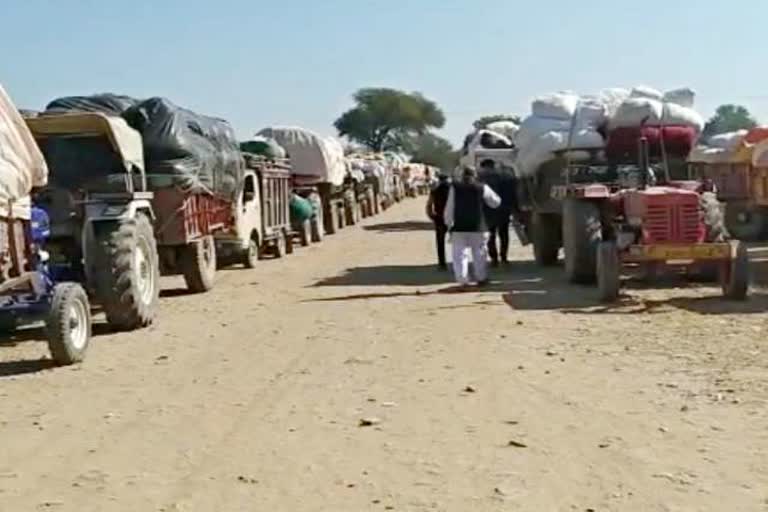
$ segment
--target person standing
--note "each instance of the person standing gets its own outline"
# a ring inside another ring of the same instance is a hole
[[[450,189],[450,179],[445,173],[441,172],[438,176],[438,182],[430,191],[426,208],[427,215],[432,221],[434,226],[438,265],[441,270],[447,269],[447,264],[445,251],[447,228],[444,218],[444,214]]]
[[[444,214],[445,223],[451,234],[453,265],[455,279],[460,286],[467,286],[469,282],[469,252],[471,252],[474,269],[474,276],[479,287],[488,283],[487,262],[488,256],[486,242],[488,227],[485,217],[485,207],[496,209],[501,203],[501,199],[490,187],[478,181],[476,170],[469,168],[465,168],[460,181],[453,183],[449,192]]]
[[[507,174],[497,167],[493,160],[488,159],[481,162],[480,181],[488,185],[501,199],[501,204],[497,209],[485,208],[485,213],[489,231],[488,244],[488,253],[493,267],[498,266],[499,262],[506,264],[508,260],[509,242],[509,233],[510,221],[513,210],[514,194],[515,194],[513,177]],[[497,248],[497,236],[501,246]]]

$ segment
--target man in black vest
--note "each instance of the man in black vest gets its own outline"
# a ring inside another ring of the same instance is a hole
[[[501,198],[489,187],[479,182],[474,169],[466,168],[460,181],[453,183],[449,193],[444,215],[446,224],[450,230],[453,249],[453,266],[456,282],[463,287],[469,284],[469,252],[471,251],[475,277],[477,284],[481,286],[487,284],[487,260],[488,256],[486,243],[488,228],[484,211],[485,207],[496,208],[501,204]]]
[[[480,181],[488,185],[501,199],[501,205],[496,209],[486,208],[485,212],[489,230],[488,251],[493,266],[498,266],[499,262],[506,264],[508,259],[509,237],[510,218],[513,210],[514,196],[514,183],[512,175],[505,173],[502,169],[498,168],[493,160],[484,160],[481,164],[481,168],[479,176]],[[500,243],[500,252],[496,242],[498,236]]]
[[[436,240],[436,246],[439,269],[443,270],[447,269],[447,265],[445,253],[446,234],[448,229],[444,220],[444,213],[450,189],[450,181],[447,175],[441,172],[438,177],[438,183],[430,191],[426,208],[427,216],[433,221]]]

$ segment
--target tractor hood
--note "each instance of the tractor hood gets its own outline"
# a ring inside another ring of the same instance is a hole
[[[121,159],[126,172],[131,172],[135,169],[144,172],[144,155],[141,135],[127,124],[122,118],[110,116],[99,113],[71,113],[66,114],[48,115],[25,119],[35,138],[39,141],[52,137],[65,137],[69,136],[90,137],[106,137],[111,143],[115,151]]]

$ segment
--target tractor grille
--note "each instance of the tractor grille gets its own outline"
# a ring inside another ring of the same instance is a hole
[[[646,243],[696,243],[702,241],[704,233],[699,209],[698,196],[694,194],[671,194],[669,195],[648,196],[643,225],[644,238]]]

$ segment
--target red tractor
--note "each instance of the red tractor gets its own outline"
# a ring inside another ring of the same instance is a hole
[[[640,138],[638,164],[584,169],[582,174],[612,175],[612,179],[574,183],[567,179],[565,185],[556,187],[552,194],[563,200],[563,242],[567,274],[576,282],[597,282],[600,298],[604,303],[617,300],[620,293],[622,271],[628,267],[638,268],[653,277],[660,270],[672,268],[695,274],[716,274],[721,284],[724,296],[730,299],[745,300],[749,287],[749,262],[746,247],[741,242],[729,239],[724,227],[723,214],[715,195],[706,184],[698,181],[671,180],[662,166],[652,166],[648,157],[648,141]],[[571,169],[565,176],[581,174]]]

